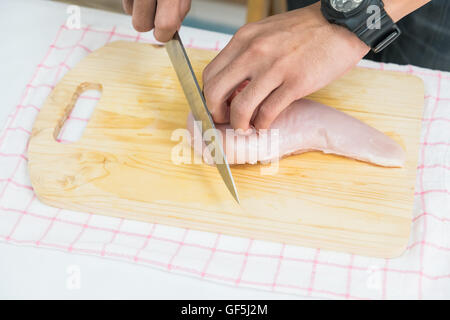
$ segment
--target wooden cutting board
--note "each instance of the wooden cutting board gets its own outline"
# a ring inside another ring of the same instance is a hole
[[[313,94],[310,98],[344,111],[391,136],[405,148],[408,157],[404,168],[384,168],[337,156],[313,152],[286,158],[280,161],[278,174],[260,175],[261,165],[241,165],[232,168],[242,204],[237,206],[215,168],[204,164],[175,165],[171,160],[171,151],[180,141],[171,141],[171,133],[178,128],[185,128],[189,108],[164,48],[159,46],[118,41],[110,44],[92,53],[66,74],[47,99],[35,123],[29,147],[29,171],[34,190],[41,201],[51,206],[239,236],[387,258],[400,255],[406,247],[410,231],[424,94],[423,82],[418,78],[399,73],[357,68],[325,88]],[[80,140],[70,144],[59,144],[55,138],[79,95],[88,88],[101,88],[102,96]],[[199,80],[203,68],[217,52],[192,49],[188,52]]]

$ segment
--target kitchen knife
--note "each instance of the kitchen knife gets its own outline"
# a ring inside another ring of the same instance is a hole
[[[167,42],[165,46],[171,61],[184,92],[193,115],[196,122],[200,121],[202,134],[211,129],[216,130],[215,126],[208,109],[204,97],[192,68],[191,64],[181,40],[177,31],[171,40]],[[228,189],[236,201],[240,203],[236,187],[225,155],[223,149],[222,142],[215,138],[214,141],[205,144],[215,143],[214,150],[216,155],[212,158],[218,159],[216,166],[220,174]]]

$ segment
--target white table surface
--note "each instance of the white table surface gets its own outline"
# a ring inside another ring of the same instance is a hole
[[[166,272],[128,263],[102,259],[96,257],[64,253],[59,251],[0,243],[0,299],[20,298],[103,299],[237,299],[294,299],[299,297],[228,286]],[[35,68],[46,52],[59,27],[67,18],[67,5],[40,0],[0,0],[0,38],[2,42],[0,53],[0,86],[1,90],[0,107],[0,128],[5,125],[7,116],[18,102],[23,91]],[[82,8],[81,13],[82,24],[90,24],[100,26],[130,26],[130,17],[97,10]],[[68,269],[75,265],[80,271],[80,289],[68,289],[66,284],[69,277]]]

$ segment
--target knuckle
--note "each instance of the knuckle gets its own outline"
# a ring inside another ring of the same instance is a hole
[[[242,40],[244,39],[246,34],[246,30],[244,30],[244,27],[240,27],[234,35],[233,38],[236,40]]]
[[[248,49],[251,54],[264,55],[270,50],[270,46],[266,40],[265,42],[265,39],[261,37],[256,37],[258,38],[253,39],[249,46],[249,49]]]
[[[255,24],[253,23],[249,23],[245,25],[238,29],[234,36],[235,39],[240,40],[245,40],[249,38],[253,32],[253,31],[255,28]]]

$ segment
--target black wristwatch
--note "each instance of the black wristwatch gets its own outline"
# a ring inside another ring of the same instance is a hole
[[[401,31],[386,12],[382,0],[321,0],[321,11],[325,18],[331,23],[337,24],[345,27],[354,33],[376,53],[380,52],[388,46],[401,35]]]

